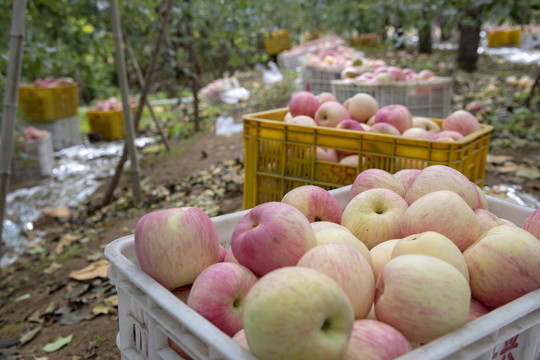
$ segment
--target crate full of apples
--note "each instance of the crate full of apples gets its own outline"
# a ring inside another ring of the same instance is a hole
[[[287,108],[245,115],[244,120],[245,177],[244,188],[244,208],[250,208],[262,202],[278,200],[288,191],[302,184],[316,185],[330,189],[352,184],[357,174],[367,168],[378,168],[393,173],[405,168],[421,169],[430,165],[445,164],[458,170],[482,187],[492,126],[481,124],[471,112],[458,110],[443,119],[414,116],[406,106],[399,104],[380,106],[375,98],[366,93],[358,93],[341,104],[332,93],[315,94],[303,91],[293,95]]]
[[[422,170],[406,169],[394,174],[378,169],[368,169],[359,174],[352,186],[331,191],[310,184],[290,190],[280,201],[267,202],[239,213],[213,218],[193,207],[163,209],[148,213],[139,220],[134,235],[109,244],[105,252],[112,265],[110,273],[119,290],[119,313],[144,318],[156,316],[160,331],[146,330],[146,321],[120,322],[120,351],[134,351],[133,339],[147,339],[139,348],[154,351],[164,346],[187,358],[268,359],[422,359],[471,358],[482,355],[495,359],[533,359],[538,345],[540,294],[540,210],[528,209],[486,196],[480,188],[455,169],[442,165],[433,165]],[[120,301],[125,294],[137,297],[146,312],[122,309],[133,303]],[[120,252],[132,258],[121,271]],[[124,288],[129,280],[137,284],[131,291]],[[142,291],[153,300],[141,299]],[[151,338],[164,335],[167,340]]]

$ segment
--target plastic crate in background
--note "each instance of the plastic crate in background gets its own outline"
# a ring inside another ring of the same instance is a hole
[[[415,116],[422,116],[438,118],[446,118],[451,112],[451,106],[453,82],[452,78],[444,77],[439,77],[435,79],[424,81],[409,81],[385,83],[376,83],[370,84],[349,82],[342,80],[335,80],[331,82],[332,92],[341,103],[358,93],[367,93],[374,97],[377,101],[380,107],[393,104],[401,104],[407,106]]]
[[[398,136],[321,127],[294,125],[282,122],[289,109],[283,108],[243,116],[244,162],[245,171],[244,192],[244,208],[250,208],[264,202],[273,201],[280,201],[287,192],[296,187],[307,184],[320,186],[326,189],[332,189],[352,184],[358,173],[367,168],[378,168],[393,173],[405,168],[423,168],[430,165],[447,165],[461,172],[469,179],[481,187],[483,183],[492,126],[482,124],[481,129],[458,141],[452,142],[406,138]],[[316,147],[328,148],[343,152],[358,154],[360,160],[356,166],[316,160]],[[443,124],[441,119],[432,119],[439,124]]]
[[[169,339],[176,343],[193,359],[215,360],[219,359],[242,360],[255,360],[254,356],[238,345],[228,336],[177,298],[170,292],[141,270],[134,250],[134,236],[130,235],[111,242],[105,247],[105,256],[110,263],[108,274],[118,292],[118,306],[119,328],[117,343],[122,359],[181,359],[169,345]],[[447,334],[400,357],[395,360],[440,360],[444,359],[489,360],[517,359],[528,360],[538,359],[540,352],[540,288],[482,316]],[[495,214],[520,226],[532,210],[487,195],[489,209]],[[222,245],[226,248],[230,248],[230,239],[235,226],[248,210],[212,218]],[[330,191],[342,207],[346,206],[350,190],[350,186]]]
[[[26,85],[19,87],[19,106],[22,110],[25,116],[36,121],[52,121],[77,115],[79,102],[78,93],[78,88],[77,84],[47,88],[43,88]]]
[[[12,158],[11,177],[14,180],[26,180],[37,179],[50,176],[54,167],[54,158],[52,140],[51,134],[49,132],[43,139],[28,140],[16,144],[15,151]]]
[[[47,122],[25,121],[29,126],[33,126],[39,129],[47,131],[52,135],[53,149],[58,150],[68,147],[81,144],[82,142],[82,136],[80,128],[80,120],[78,115],[70,117]]]
[[[90,110],[86,113],[89,123],[90,131],[99,133],[102,135],[104,140],[114,140],[123,138],[125,135],[125,128],[123,110],[109,111],[98,111]],[[137,109],[136,106],[131,106],[132,114],[134,117]]]
[[[332,92],[332,81],[336,80],[341,78],[341,73],[344,67],[327,67],[315,66],[307,65],[302,68],[302,90],[308,91],[314,94],[319,94],[323,92]]]
[[[288,30],[280,29],[275,31],[265,33],[264,42],[264,46],[265,50],[268,55],[276,55],[285,50],[290,49],[291,45]]]

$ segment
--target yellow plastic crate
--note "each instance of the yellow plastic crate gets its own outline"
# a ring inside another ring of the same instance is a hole
[[[269,55],[276,55],[283,51],[290,49],[291,45],[288,31],[282,29],[269,33],[265,33],[264,44],[265,51]]]
[[[25,85],[19,87],[19,105],[25,116],[33,120],[40,121],[52,121],[77,115],[79,103],[78,90],[77,84],[63,86],[50,88],[38,88],[33,86]]]
[[[123,110],[113,111],[94,111],[90,110],[86,113],[89,123],[90,131],[101,133],[104,140],[114,140],[123,138],[125,135],[125,127],[123,114]],[[132,107],[132,113],[135,117],[137,107]]]
[[[422,169],[430,165],[442,164],[457,169],[479,186],[483,186],[486,163],[492,127],[482,124],[480,130],[457,142],[442,142],[419,139],[411,139],[395,136],[322,127],[315,127],[285,124],[283,119],[287,112],[287,107],[243,116],[244,165],[245,178],[244,185],[244,208],[251,208],[261,203],[281,200],[285,193],[296,187],[309,184],[320,186],[328,190],[352,184],[358,173],[368,168],[379,168],[393,173],[406,168],[415,168]],[[315,160],[316,147],[331,148],[340,151],[358,154],[361,161],[355,166]],[[434,119],[440,126],[442,119]]]
[[[508,39],[509,41],[509,45],[517,45],[520,43],[521,37],[521,29],[519,28],[514,28],[510,30],[509,31]]]

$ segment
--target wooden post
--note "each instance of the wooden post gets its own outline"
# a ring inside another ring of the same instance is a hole
[[[7,72],[7,82],[4,95],[3,110],[1,133],[0,190],[0,254],[2,251],[2,237],[5,212],[6,197],[9,187],[13,150],[13,139],[16,120],[16,113],[18,106],[18,98],[22,64],[24,38],[25,34],[25,20],[27,0],[18,0],[13,2],[13,7],[11,27],[10,48],[10,53]]]
[[[129,156],[131,163],[131,173],[132,177],[133,195],[138,203],[142,200],[141,188],[139,178],[139,166],[134,139],[135,139],[135,125],[132,118],[132,114],[129,96],[129,90],[124,55],[122,45],[123,43],[120,18],[117,1],[115,0],[110,0],[113,36],[115,44],[115,48],[118,77],[122,97],[124,121],[126,132],[126,140],[124,144],[124,151],[127,146]],[[144,107],[144,103],[139,104],[138,113]]]

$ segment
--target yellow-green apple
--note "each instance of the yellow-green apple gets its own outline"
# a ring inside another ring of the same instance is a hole
[[[340,164],[345,165],[357,167],[359,166],[359,155],[357,154],[353,154],[349,155],[346,155],[342,157],[339,161]],[[366,158],[362,156],[360,166],[365,168],[366,164]]]
[[[314,119],[318,126],[335,128],[342,120],[351,119],[347,109],[341,104],[337,102],[325,102],[320,106],[315,114]]]
[[[326,274],[337,282],[345,292],[349,299],[353,308],[355,319],[362,319],[366,317],[370,310],[374,301],[375,287],[375,282],[371,266],[361,253],[355,248],[347,244],[341,243],[329,243],[317,246],[304,254],[296,266],[312,268]]]
[[[289,120],[293,118],[293,117],[289,111],[288,110],[284,117],[282,121],[284,122],[288,122]]]
[[[409,109],[405,105],[397,104],[392,104],[381,107],[377,112],[375,116],[374,124],[383,123],[387,123],[392,125],[399,130],[400,133],[402,133],[406,130],[412,127],[412,115]]]
[[[464,138],[464,135],[456,131],[448,130],[443,130],[439,132],[432,134],[430,138],[431,140],[440,141],[458,141]]]
[[[369,319],[355,320],[351,337],[344,360],[392,360],[398,358],[412,350],[412,348],[406,337],[395,328],[381,321]]]
[[[232,340],[251,353],[251,351],[247,342],[247,339],[245,335],[245,331],[242,329],[232,336]]]
[[[478,318],[488,313],[489,311],[487,307],[479,301],[473,297],[471,300],[469,315],[468,314],[467,322],[469,322]]]
[[[392,326],[402,333],[409,341],[425,343],[448,333],[464,325],[469,313],[471,294],[469,284],[462,275],[455,267],[440,259],[430,256],[418,254],[408,254],[393,258],[386,265],[377,280],[376,287],[375,310],[376,318]]]
[[[412,127],[403,132],[401,135],[402,137],[407,138],[426,139],[430,139],[430,133],[428,133],[425,129]]]
[[[312,93],[308,91],[301,91],[294,94],[291,98],[289,102],[289,111],[293,117],[300,115],[306,115],[314,118],[316,112],[320,105],[319,101],[316,96]]]
[[[377,100],[371,95],[367,93],[357,93],[351,97],[346,100],[343,104],[347,109],[350,115],[351,119],[355,120],[362,123],[366,123],[369,118],[375,115],[379,108]]]
[[[477,193],[478,203],[476,209],[480,209],[489,210],[489,205],[487,200],[486,195],[482,189],[475,183],[471,181],[471,182]]]
[[[332,102],[338,102],[337,98],[336,97],[333,93],[329,92],[322,92],[314,96],[318,97],[317,98],[319,102],[319,104],[323,104],[323,103],[331,101]]]
[[[187,302],[187,305],[228,335],[232,336],[242,329],[242,323],[243,303],[246,296],[253,285],[258,281],[258,277],[250,270],[246,267],[232,262],[220,262],[212,265],[203,270],[196,279],[191,288]]]
[[[355,120],[351,119],[346,119],[337,124],[336,129],[352,130],[357,131],[364,131],[364,126],[363,128],[362,124]]]
[[[367,121],[366,124],[371,127],[372,126],[374,125],[375,121],[375,115],[371,116]]]
[[[316,236],[319,231],[324,231],[328,229],[333,229],[342,230],[346,232],[348,232],[352,234],[349,229],[348,229],[342,225],[334,222],[326,221],[318,221],[320,222],[315,222],[311,223],[311,226]]]
[[[372,261],[370,252],[366,245],[357,238],[346,228],[340,225],[341,228],[324,226],[324,228],[314,229],[315,236],[317,241],[317,246],[327,244],[337,243],[346,244],[351,246],[357,249],[368,262],[371,267],[373,263]]]
[[[232,248],[230,248],[228,249],[223,261],[226,262],[231,262],[239,264],[238,260],[234,257],[234,255],[232,251]]]
[[[434,231],[448,237],[462,252],[475,241],[479,235],[479,226],[477,218],[473,211],[465,201],[459,195],[452,191],[446,190],[438,190],[427,194],[421,197],[408,206],[401,220],[401,231],[403,236],[407,236],[420,233],[427,231]]]
[[[540,287],[540,268],[538,259],[540,259],[540,241],[527,231],[516,226],[502,225],[490,229],[477,239],[469,248],[464,251],[464,256],[468,266],[470,277],[470,284],[473,297],[489,307],[496,308],[520,297]]]
[[[530,215],[528,215],[523,224],[522,228],[530,233],[540,240],[540,208],[535,209]]]
[[[296,266],[291,266],[274,270],[262,277],[251,289],[244,301],[243,321],[245,334],[250,349],[258,359],[294,360],[313,359],[341,359],[346,352],[353,326],[354,314],[352,306],[346,294],[332,278],[314,269]]]
[[[452,265],[462,273],[467,282],[469,282],[469,276],[467,264],[461,251],[449,238],[439,233],[431,231],[424,232],[407,236],[401,239],[394,245],[392,253],[392,258],[402,255],[409,254],[419,254],[431,256],[438,258]]]
[[[380,273],[386,264],[391,260],[393,248],[400,239],[391,239],[380,243],[369,250],[370,252],[373,265],[373,272],[376,281]]]
[[[335,163],[339,162],[339,156],[337,150],[332,148],[327,148],[317,147],[316,150],[316,160],[320,161],[335,162]]]
[[[387,171],[380,169],[371,168],[364,170],[358,174],[349,191],[349,200],[351,200],[357,195],[367,190],[375,188],[383,188],[391,190],[403,197],[405,193],[403,186],[400,182]]]
[[[404,191],[403,196],[405,196],[405,195],[408,190],[410,186],[414,181],[418,175],[418,174],[423,170],[419,169],[407,168],[409,169],[403,169],[398,171],[391,175],[403,186]]]
[[[288,124],[298,125],[313,126],[313,127],[317,126],[317,124],[313,118],[309,116],[305,115],[298,115],[294,117],[287,121]]]
[[[402,233],[400,228],[401,220],[406,212],[408,206],[404,199],[398,194],[392,190],[381,188],[374,188],[362,192],[354,197],[346,206],[342,214],[341,224],[346,227],[361,241],[370,249],[382,242],[388,240],[402,237]]]
[[[231,247],[235,257],[239,263],[249,268],[259,277],[277,268],[296,265],[301,256],[316,245],[316,240],[310,223],[302,212],[293,206],[283,202],[274,202],[261,203],[248,211],[239,221],[235,227],[231,236]]]
[[[454,192],[461,196],[472,209],[476,209],[478,205],[478,196],[475,187],[467,177],[457,170],[445,165],[432,165],[423,169],[409,188],[405,196],[406,203],[411,204],[424,195],[431,192],[439,190],[449,190]]]
[[[320,186],[314,185],[302,185],[287,192],[283,197],[281,201],[293,206],[299,210],[305,215],[309,222],[328,221],[340,224],[342,211],[340,205],[330,192]]]
[[[192,207],[182,207],[160,210],[148,213],[142,216],[137,223],[134,236],[135,253],[140,264],[141,269],[166,288],[172,290],[183,286],[192,284],[201,271],[220,260],[220,243],[216,229],[210,217],[199,209]]]
[[[424,117],[417,116],[413,116],[412,123],[412,127],[415,128],[420,128],[425,130],[429,133],[432,134],[440,132],[441,130],[440,126],[434,121],[428,118]]]
[[[390,75],[386,72],[380,72],[375,74],[375,82],[378,83],[388,83],[392,81],[392,79]]]
[[[479,131],[481,128],[480,124],[477,118],[471,113],[465,110],[458,110],[453,112],[444,119],[442,125],[442,130],[447,131],[449,130],[458,132],[464,136],[466,136],[476,131]]]
[[[382,134],[388,135],[399,136],[401,135],[401,133],[394,125],[387,123],[378,123],[371,125],[368,131],[368,132]]]

